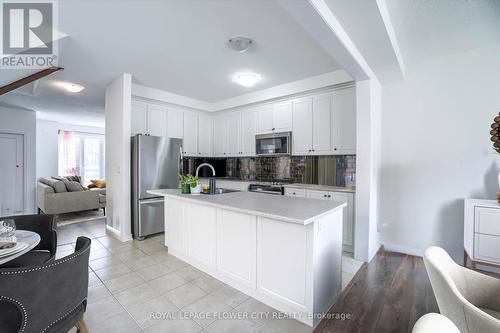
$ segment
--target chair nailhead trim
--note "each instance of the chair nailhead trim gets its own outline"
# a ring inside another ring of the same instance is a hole
[[[59,265],[66,262],[78,257],[79,256],[89,251],[90,247],[85,250],[75,255],[70,256],[62,260],[59,260],[55,262],[48,265],[38,267],[30,269],[24,270],[18,270],[5,272],[0,270],[0,275],[4,275],[21,274],[41,270]]]
[[[0,299],[5,299],[9,301],[13,302],[19,305],[21,308],[23,312],[23,325],[20,331],[18,332],[20,333],[24,332],[25,329],[27,324],[28,316],[27,312],[24,306],[18,301],[12,298],[0,295]]]
[[[43,333],[47,331],[48,329],[59,321],[65,318],[66,317],[78,308],[86,299],[85,297],[81,302],[79,302],[77,306],[76,306],[72,309],[64,314],[62,316],[55,320],[44,329],[41,333]]]

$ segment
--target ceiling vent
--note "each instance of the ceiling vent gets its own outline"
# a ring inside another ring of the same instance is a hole
[[[238,36],[232,38],[228,40],[227,44],[229,48],[236,51],[241,53],[247,51],[251,46],[255,44],[255,43],[252,39],[245,37]]]

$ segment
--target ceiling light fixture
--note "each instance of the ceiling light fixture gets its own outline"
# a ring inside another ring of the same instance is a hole
[[[260,75],[259,74],[251,73],[236,73],[233,77],[234,82],[246,87],[251,87],[253,86],[262,79]]]
[[[85,89],[85,87],[79,84],[68,82],[57,82],[56,85],[62,88],[63,88],[67,91],[73,93],[78,93]]]
[[[241,53],[247,51],[255,42],[251,39],[246,37],[238,36],[236,37],[230,38],[227,43],[228,47],[231,49]]]

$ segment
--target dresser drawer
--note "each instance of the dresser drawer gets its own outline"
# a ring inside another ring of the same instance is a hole
[[[475,233],[474,250],[474,259],[485,260],[491,262],[500,263],[500,236],[495,236]]]
[[[483,207],[475,207],[474,212],[474,218],[475,232],[478,233],[492,235],[500,236],[500,209],[491,208]]]
[[[285,195],[288,196],[292,196],[304,198],[306,197],[306,193],[305,189],[293,188],[285,188]]]

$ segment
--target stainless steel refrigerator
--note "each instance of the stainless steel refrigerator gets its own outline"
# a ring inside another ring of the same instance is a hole
[[[132,227],[134,239],[142,239],[146,236],[164,231],[164,202],[163,198],[147,193],[147,190],[154,189],[173,189],[178,188],[178,176],[180,172],[182,151],[182,140],[163,137],[141,135],[132,136]]]

